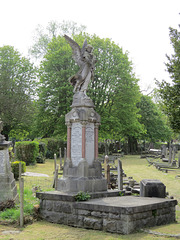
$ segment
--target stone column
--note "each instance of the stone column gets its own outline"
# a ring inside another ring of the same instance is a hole
[[[85,159],[86,149],[86,123],[84,122],[82,122],[82,159]]]

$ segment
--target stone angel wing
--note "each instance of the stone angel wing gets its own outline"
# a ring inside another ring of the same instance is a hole
[[[85,41],[84,41],[82,49],[80,47],[75,41],[66,35],[64,35],[65,38],[70,45],[73,51],[73,58],[80,68],[81,67],[82,67],[84,63],[83,54],[84,56],[85,49],[87,45],[87,41],[85,38]]]

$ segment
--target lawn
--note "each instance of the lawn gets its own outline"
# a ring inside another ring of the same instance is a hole
[[[142,239],[167,239],[167,236],[157,236],[152,234],[141,232],[136,233],[125,236],[116,234],[112,234],[99,231],[89,230],[77,228],[54,224],[43,221],[39,221],[32,224],[22,229],[21,233],[17,234],[11,234],[3,235],[2,231],[10,229],[10,230],[15,229],[11,226],[6,226],[0,225],[0,239],[18,239],[16,240],[25,239],[39,240],[46,239],[67,239],[96,240],[103,239],[107,240],[116,239],[133,239],[137,240]],[[175,176],[180,175],[180,170],[174,172],[164,173],[157,170],[153,165],[149,166],[149,165],[146,159],[141,159],[140,156],[128,156],[121,158],[124,171],[128,177],[132,177],[138,182],[144,179],[158,179],[163,182],[166,186],[166,191],[172,196],[177,199],[179,203],[177,207],[177,223],[171,224],[165,226],[155,227],[151,228],[151,230],[157,232],[165,234],[180,234],[180,178]],[[34,186],[40,186],[44,190],[52,190],[52,185],[54,166],[54,160],[46,160],[46,164],[38,164],[35,166],[28,166],[26,171],[30,172],[43,173],[49,175],[49,177],[24,177],[25,181],[25,187],[30,188]],[[171,237],[171,239],[176,239],[175,237]]]

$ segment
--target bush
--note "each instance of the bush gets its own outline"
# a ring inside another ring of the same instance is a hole
[[[15,180],[18,180],[19,176],[19,161],[14,161],[16,162],[12,162],[11,165],[12,171],[14,175]],[[21,165],[22,171],[21,169],[22,173],[26,172],[26,163],[22,161],[21,160]]]
[[[65,140],[50,138],[44,138],[39,140],[40,143],[45,143],[45,151],[46,149],[45,157],[51,159],[55,158],[54,157],[54,154],[56,154],[58,158],[59,156],[59,148],[61,148],[62,158],[64,155],[64,148],[66,145],[64,141]]]
[[[16,145],[16,155],[19,161],[23,161],[26,162],[26,165],[34,165],[36,163],[36,159],[38,155],[39,151],[39,143],[35,141],[24,141],[22,142],[17,142]]]

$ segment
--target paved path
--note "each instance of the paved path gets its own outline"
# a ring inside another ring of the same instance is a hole
[[[49,177],[49,175],[45,174],[38,173],[30,172],[26,172],[21,175],[25,176],[29,176],[42,177]]]

